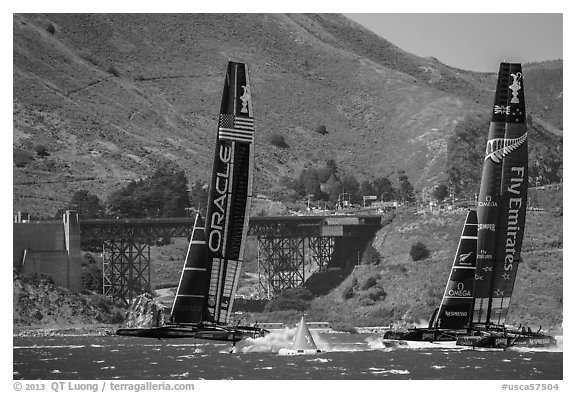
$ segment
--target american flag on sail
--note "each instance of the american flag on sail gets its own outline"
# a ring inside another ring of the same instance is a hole
[[[250,117],[240,117],[230,114],[221,114],[219,121],[219,139],[224,139],[248,143],[252,143],[254,139],[254,119]]]

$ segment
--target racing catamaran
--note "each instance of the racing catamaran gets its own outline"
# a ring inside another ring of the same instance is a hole
[[[416,341],[455,341],[458,336],[466,335],[469,324],[469,314],[474,299],[472,295],[474,283],[476,259],[477,227],[477,220],[476,211],[470,210],[467,215],[449,277],[440,306],[434,310],[427,328],[413,328],[406,331],[387,331],[384,336],[384,344],[394,346],[398,344],[395,340]]]
[[[197,214],[184,265],[168,323],[158,327],[119,329],[117,335],[162,338],[177,338],[188,337],[212,340],[236,342],[244,338],[264,335],[268,332],[255,326],[229,325],[236,290],[238,285],[246,240],[252,192],[253,164],[254,119],[247,64],[229,61],[226,75],[218,123],[218,127],[206,222]]]
[[[556,344],[555,338],[542,333],[510,328],[505,325],[519,264],[526,216],[528,178],[528,157],[527,132],[522,70],[520,64],[501,63],[488,138],[476,213],[469,212],[459,247],[439,311],[433,314],[428,328],[410,329],[406,332],[386,331],[384,338],[411,341],[449,341],[456,340],[456,344],[476,347],[551,346]]]

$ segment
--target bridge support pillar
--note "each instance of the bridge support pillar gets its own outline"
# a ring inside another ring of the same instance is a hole
[[[131,239],[113,240],[105,240],[103,244],[103,293],[114,301],[123,303],[128,306],[137,295],[150,291],[150,246],[148,242],[144,243],[139,243]]]
[[[269,300],[285,289],[295,287],[303,284],[305,280],[305,238],[297,237],[278,237],[258,236],[258,273],[260,281],[260,286]]]
[[[334,251],[335,241],[335,237],[320,236],[318,237],[312,237],[308,238],[308,244],[312,261],[317,267],[319,272],[325,271],[327,267],[331,260]]]

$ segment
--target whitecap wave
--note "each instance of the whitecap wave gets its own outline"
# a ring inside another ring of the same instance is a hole
[[[274,330],[262,337],[252,339],[250,338],[241,341],[236,344],[236,351],[241,353],[258,352],[269,352],[278,353],[281,348],[289,348],[296,332],[296,328],[285,328],[281,330]],[[317,337],[313,335],[314,341]]]
[[[306,361],[311,362],[326,363],[332,361],[332,359],[319,358],[315,358],[313,359],[309,359]]]

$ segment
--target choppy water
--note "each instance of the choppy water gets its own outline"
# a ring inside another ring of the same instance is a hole
[[[328,352],[310,356],[279,356],[277,350],[288,345],[293,333],[288,330],[274,333],[262,339],[244,341],[237,344],[236,352],[231,354],[229,344],[190,339],[162,340],[112,336],[98,337],[13,338],[13,379],[119,380],[141,380],[204,379],[208,380],[237,379],[245,380],[294,379],[424,379],[531,380],[562,380],[563,359],[562,346],[554,350],[473,350],[465,348],[443,348],[435,344],[422,344],[415,348],[384,348],[378,335],[356,334],[313,334],[319,347]]]

